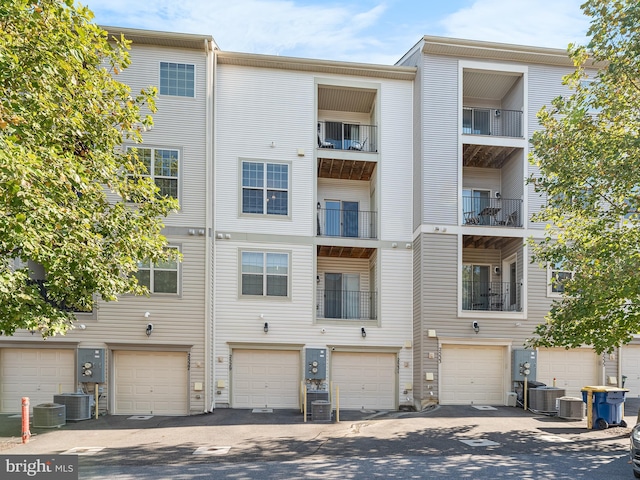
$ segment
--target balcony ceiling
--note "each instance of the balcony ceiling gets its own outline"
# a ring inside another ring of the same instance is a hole
[[[503,72],[490,72],[470,70],[465,69],[464,73],[463,88],[463,97],[469,98],[487,99],[501,101],[514,85],[521,76],[521,73]]]
[[[318,90],[318,110],[325,110],[347,112],[363,113],[370,114],[374,105],[376,94],[376,90],[355,89],[340,87],[320,86]]]
[[[521,149],[514,147],[496,146],[492,146],[472,144],[463,144],[463,166],[468,167],[497,168],[498,169],[502,168],[516,151]]]
[[[376,166],[376,162],[372,162],[349,160],[318,158],[318,178],[326,178],[348,180],[356,180],[369,181]]]
[[[368,259],[375,253],[375,249],[373,248],[346,246],[318,245],[317,248],[317,256],[320,257],[347,258],[351,258]]]
[[[468,235],[464,235],[463,240],[463,247],[466,248],[489,249],[495,249],[499,250],[507,246],[513,239],[508,237],[494,236]]]

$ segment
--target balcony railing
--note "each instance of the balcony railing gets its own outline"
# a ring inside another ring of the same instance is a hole
[[[521,285],[517,282],[483,282],[463,281],[463,310],[498,311],[521,311]]]
[[[462,200],[463,212],[463,225],[470,225],[493,226],[514,227],[522,227],[522,199],[516,199],[495,198],[485,197],[463,196]]]
[[[377,216],[375,211],[360,211],[356,209],[346,209],[318,208],[317,213],[317,236],[348,237],[352,238],[377,239],[377,227],[376,222]]]
[[[467,107],[463,107],[463,133],[467,134],[510,137],[523,138],[523,111],[483,108]]]
[[[377,126],[373,125],[367,125],[325,121],[326,122],[318,122],[318,133],[317,137],[318,147],[322,149],[330,149],[345,150],[367,152],[377,152]]]
[[[321,289],[317,289],[317,318],[334,319],[371,320],[377,320],[377,293],[368,291],[329,290]]]

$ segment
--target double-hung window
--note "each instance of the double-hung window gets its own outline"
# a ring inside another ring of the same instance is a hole
[[[548,296],[560,296],[564,294],[565,288],[564,283],[573,277],[573,272],[569,270],[563,269],[562,261],[548,266]]]
[[[174,258],[170,260],[156,263],[155,264],[146,259],[138,263],[138,270],[135,275],[140,285],[146,286],[151,293],[165,293],[176,294],[179,292],[178,285],[178,262]],[[178,248],[176,247],[166,247],[169,248]]]
[[[249,251],[243,251],[241,254],[241,291],[242,295],[258,296],[269,296],[284,297],[288,296],[289,280],[289,253],[284,253]]]
[[[195,65],[191,64],[160,62],[160,94],[163,95],[189,97],[195,97]]]
[[[146,176],[152,178],[159,189],[159,196],[178,198],[180,152],[176,149],[158,148],[144,148],[138,147],[137,152],[139,160],[144,164],[146,172]],[[127,149],[131,150],[132,146]]]
[[[289,164],[248,161],[242,161],[242,213],[255,214],[277,215],[286,216],[289,212]]]

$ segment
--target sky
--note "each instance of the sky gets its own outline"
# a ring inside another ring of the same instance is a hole
[[[583,0],[273,0],[85,0],[81,4],[88,6],[95,14],[95,22],[101,25],[212,35],[221,50],[228,51],[380,64],[394,64],[425,35],[431,35],[565,49],[569,43],[586,44],[589,22],[580,9]]]

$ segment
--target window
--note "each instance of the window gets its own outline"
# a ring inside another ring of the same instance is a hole
[[[160,62],[160,94],[164,95],[190,97],[195,97],[195,65],[178,63]]]
[[[138,263],[138,270],[135,274],[138,280],[139,284],[147,287],[151,293],[167,293],[178,294],[178,264],[176,260],[172,259],[171,260],[154,264],[147,260]],[[166,247],[169,248],[178,248],[176,247]]]
[[[160,190],[158,195],[178,198],[179,150],[173,149],[149,148],[136,148],[139,160],[144,164],[147,173],[145,176],[151,177]],[[129,151],[133,147],[128,147]]]
[[[562,267],[562,262],[558,262],[555,264],[549,265],[548,270],[548,295],[553,296],[561,296],[564,292],[564,283],[573,277],[573,272],[569,270],[564,270]]]
[[[284,297],[288,296],[289,256],[287,253],[279,253],[246,251],[241,253],[241,260],[242,282],[241,291],[242,295],[263,296],[279,296]]]
[[[288,215],[289,166],[284,164],[242,161],[242,213],[276,215]]]

